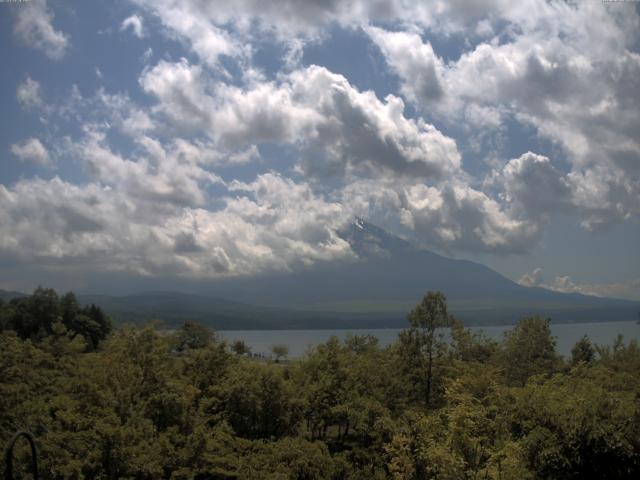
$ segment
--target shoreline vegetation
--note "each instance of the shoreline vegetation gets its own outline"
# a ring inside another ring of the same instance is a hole
[[[381,347],[374,336],[349,336],[342,342],[334,336],[301,358],[290,358],[286,345],[272,345],[273,359],[255,357],[243,341],[225,342],[207,327],[187,320],[174,331],[161,333],[156,325],[112,327],[108,314],[95,306],[81,306],[72,293],[60,296],[50,289],[39,288],[29,297],[0,302],[0,440],[3,446],[17,430],[27,429],[34,434],[40,451],[41,479],[321,479],[350,480],[634,478],[640,471],[640,349],[637,341],[619,338],[611,345],[594,345],[586,336],[576,343],[569,358],[559,356],[546,318],[524,317],[497,342],[467,328],[450,314],[443,294],[431,291],[408,313],[408,324],[392,345]],[[19,445],[14,465],[29,465],[26,445]]]

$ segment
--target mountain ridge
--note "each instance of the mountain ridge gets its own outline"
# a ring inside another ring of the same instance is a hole
[[[402,327],[406,325],[406,315],[428,290],[438,290],[446,294],[450,310],[469,325],[513,324],[522,316],[538,314],[559,322],[635,320],[640,303],[626,300],[603,298],[575,293],[562,293],[538,287],[524,287],[482,264],[464,259],[453,259],[422,249],[359,217],[337,233],[350,244],[359,260],[341,264],[322,264],[304,271],[215,280],[209,283],[206,292],[197,293],[172,290],[154,290],[120,296],[83,293],[77,296],[82,303],[96,303],[120,322],[142,323],[156,318],[172,325],[187,319],[197,320],[219,329],[321,328],[369,328]]]

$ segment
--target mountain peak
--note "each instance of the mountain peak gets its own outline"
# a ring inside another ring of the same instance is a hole
[[[362,259],[381,258],[387,258],[394,254],[415,250],[415,248],[408,242],[367,221],[360,217],[355,217],[353,221],[343,229],[338,232],[341,238],[348,242],[355,253]]]

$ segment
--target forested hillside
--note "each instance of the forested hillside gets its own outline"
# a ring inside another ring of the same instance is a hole
[[[525,318],[498,343],[469,332],[448,313],[444,295],[430,292],[409,314],[407,328],[394,344],[382,350],[374,337],[350,337],[343,343],[334,338],[297,360],[277,362],[254,359],[241,344],[227,345],[206,328],[188,321],[170,336],[152,328],[121,328],[109,334],[106,315],[75,307],[70,295],[59,298],[51,291],[40,289],[33,297],[0,304],[0,440],[4,445],[16,430],[27,427],[35,436],[40,449],[41,477],[47,479],[367,479],[633,479],[640,471],[640,347],[620,339],[612,346],[595,346],[586,338],[577,343],[570,359],[557,356],[548,321],[537,317]],[[17,463],[26,464],[26,449],[17,452]],[[446,344],[443,333],[450,329],[453,341]]]

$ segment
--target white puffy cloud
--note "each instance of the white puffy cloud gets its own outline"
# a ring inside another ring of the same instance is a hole
[[[640,300],[640,278],[627,282],[602,283],[592,284],[578,284],[573,281],[570,276],[559,276],[555,278],[553,283],[546,287],[553,290],[568,293],[577,293],[601,297],[628,299],[629,300]]]
[[[214,67],[219,66],[219,60],[220,56],[240,57],[246,54],[244,45],[240,42],[223,27],[224,23],[202,11],[209,10],[208,2],[183,2],[175,0],[159,0],[154,2],[140,1],[133,2],[146,9],[158,18],[166,28],[169,35],[187,41],[193,51],[208,65]],[[216,7],[212,3],[210,7]]]
[[[640,278],[624,282],[602,283],[593,283],[587,284],[574,282],[570,276],[556,276],[551,283],[546,283],[543,278],[542,269],[537,267],[530,273],[525,273],[517,283],[529,287],[540,287],[555,291],[566,293],[576,293],[600,297],[625,299],[632,300],[640,300]]]
[[[128,17],[121,23],[120,30],[124,31],[130,28],[135,36],[142,39],[145,35],[143,27],[143,19],[138,15],[132,15]]]
[[[70,44],[69,37],[62,32],[55,29],[52,24],[53,19],[53,15],[48,8],[46,0],[33,0],[20,6],[17,10],[14,27],[14,33],[22,42],[31,47],[41,51],[52,60],[59,60],[63,58]]]
[[[539,203],[551,200],[561,206],[572,204],[587,229],[638,216],[640,212],[640,106],[637,93],[637,79],[640,73],[640,56],[633,51],[633,45],[640,37],[640,17],[634,12],[591,2],[528,1],[512,4],[501,12],[487,13],[486,17],[496,35],[478,44],[455,59],[445,62],[435,54],[429,42],[423,40],[415,29],[393,32],[371,27],[366,30],[400,80],[403,94],[422,111],[451,125],[462,125],[474,136],[477,129],[496,128],[514,120],[536,129],[538,135],[561,147],[570,169],[567,175],[561,174],[551,161],[513,161],[504,177],[507,193],[523,201],[526,208],[549,209],[552,205]],[[508,182],[515,173],[537,180],[536,186]]]
[[[231,25],[243,32],[250,31],[257,26],[263,31],[274,32],[279,38],[300,37],[311,37],[322,35],[322,29],[333,24],[344,26],[363,25],[372,22],[387,22],[391,19],[404,23],[418,24],[447,35],[461,32],[486,18],[492,19],[512,4],[505,0],[458,0],[445,2],[441,0],[309,0],[302,2],[295,0],[277,0],[266,2],[259,0],[238,0],[234,2],[219,0],[204,1],[194,0],[132,0],[133,3],[156,14],[169,26],[174,17],[201,18],[213,25]],[[490,22],[477,29],[481,34],[491,30]]]
[[[87,104],[84,106],[93,109],[95,113],[106,116],[110,125],[119,129],[122,133],[132,137],[137,137],[155,129],[155,123],[147,112],[141,107],[135,104],[127,94],[110,94],[100,87],[92,99],[81,99],[80,102]]]
[[[460,169],[460,156],[454,141],[421,119],[413,120],[404,116],[404,102],[391,94],[381,101],[371,91],[359,92],[343,77],[316,66],[292,72],[277,82],[257,82],[246,88],[209,85],[201,68],[182,60],[177,63],[161,62],[142,76],[139,82],[145,91],[157,97],[159,102],[155,109],[176,125],[185,129],[207,132],[218,144],[235,148],[265,142],[296,145],[308,159],[303,166],[307,173],[342,175],[383,172],[424,177],[442,178]]]
[[[365,29],[372,39],[380,48],[387,61],[399,75],[402,80],[401,89],[406,98],[426,109],[433,102],[437,102],[444,94],[443,78],[445,66],[441,58],[437,56],[429,42],[424,43],[418,33],[412,32],[390,32],[374,27],[369,27]]]
[[[554,212],[565,210],[570,207],[572,191],[567,176],[553,166],[549,158],[528,152],[517,158],[509,161],[498,175],[498,181],[504,189],[504,200],[520,210],[529,218],[534,218]]]
[[[98,268],[107,272],[119,271],[144,275],[171,275],[210,278],[220,276],[247,275],[267,271],[285,271],[307,267],[319,262],[355,259],[347,243],[335,233],[345,220],[341,205],[328,202],[313,193],[307,184],[299,184],[275,174],[264,174],[251,183],[234,182],[222,209],[214,210],[182,206],[171,209],[140,211],[140,202],[129,191],[96,183],[76,186],[56,178],[48,181],[37,179],[21,181],[11,188],[0,185],[0,220],[4,226],[0,241],[0,258],[51,268],[65,264],[65,268],[90,270]]]
[[[112,151],[106,141],[106,133],[94,126],[88,126],[85,137],[80,141],[70,143],[69,148],[86,167],[90,174],[102,183],[110,186],[157,209],[169,206],[188,206],[204,204],[206,198],[202,185],[221,183],[220,178],[196,164],[190,156],[180,155],[180,150],[167,151],[162,144],[155,139],[144,135],[137,138],[137,141],[142,148],[142,152],[134,158],[126,158]]]
[[[441,182],[420,181],[414,178],[357,180],[345,186],[341,193],[343,203],[350,206],[354,214],[378,223],[392,230],[397,230],[399,222],[415,240],[427,247],[437,247],[446,251],[492,252],[499,253],[521,253],[529,250],[539,241],[552,213],[577,209],[580,203],[569,176],[556,169],[547,157],[528,152],[493,171],[481,187],[462,171]],[[497,190],[497,195],[491,197],[490,190]]]
[[[213,100],[206,90],[206,82],[202,67],[191,64],[184,58],[175,64],[163,60],[151,69],[145,71],[138,81],[145,92],[153,95],[159,99],[160,103],[155,107],[155,111],[164,114],[171,124],[189,130],[209,130],[211,122],[211,117],[215,108]]]
[[[51,180],[24,179],[11,186],[0,185],[0,221],[5,227],[0,235],[0,259],[9,262],[16,262],[36,268],[84,272],[101,271],[142,275],[208,278],[302,269],[321,262],[355,259],[350,247],[336,232],[348,218],[348,214],[339,203],[328,201],[305,182],[297,182],[275,173],[258,174],[252,182],[225,181],[212,171],[220,166],[259,161],[259,152],[255,144],[244,144],[222,150],[211,138],[195,136],[181,137],[166,133],[158,122],[159,111],[146,113],[125,94],[112,94],[100,89],[92,97],[84,97],[74,88],[63,105],[53,106],[48,114],[53,125],[61,119],[83,120],[83,131],[77,138],[67,137],[57,142],[56,151],[80,165],[89,178],[84,184],[75,185],[56,177]],[[117,151],[112,142],[114,134],[126,136],[134,145],[127,151]]]
[[[445,251],[495,252],[499,253],[528,251],[538,240],[546,223],[544,219],[521,217],[509,208],[502,205],[484,193],[463,182],[453,180],[438,186],[430,186],[423,183],[410,181],[361,180],[346,186],[342,193],[343,203],[350,206],[355,215],[361,216],[392,230],[397,230],[399,219],[407,234],[422,246],[438,248]]]
[[[40,84],[29,76],[27,76],[23,82],[19,84],[16,93],[16,97],[21,106],[26,109],[31,109],[40,107],[44,104],[41,95],[41,89]]]
[[[51,159],[48,151],[42,144],[39,139],[32,137],[21,143],[13,144],[10,147],[11,152],[23,162],[30,162],[42,166],[51,166]]]
[[[536,287],[541,286],[543,281],[542,274],[542,270],[539,266],[532,271],[533,272],[528,272],[523,275],[518,281],[519,284],[528,287]]]
[[[154,26],[186,47],[185,58],[176,61],[167,56],[153,65],[151,48],[143,57],[145,66],[138,80],[152,105],[138,106],[128,94],[99,91],[85,98],[75,86],[63,105],[44,108],[56,127],[58,118],[81,127],[82,133],[49,142],[57,160],[62,151],[82,166],[89,179],[83,186],[61,180],[24,180],[0,190],[0,219],[8,226],[0,236],[1,254],[8,258],[23,247],[25,261],[73,261],[150,275],[171,274],[207,277],[295,269],[321,262],[352,259],[354,255],[335,231],[355,214],[443,251],[526,252],[540,239],[551,212],[576,212],[587,229],[640,215],[639,133],[637,83],[640,61],[632,49],[638,18],[612,13],[603,5],[534,0],[515,3],[503,1],[314,0],[310,2],[241,0],[234,2],[187,0],[135,0],[138,14],[126,18],[119,27],[141,38]],[[306,42],[319,41],[334,26],[362,26],[400,79],[400,92],[382,98],[354,86],[348,79],[319,66],[301,67]],[[563,160],[530,152],[509,159],[497,158],[488,172],[470,174],[448,129],[470,132],[469,138],[502,132],[512,120],[534,128],[538,135],[563,151]],[[69,47],[68,37],[53,29],[45,1],[19,11],[15,33],[53,58],[61,58]],[[271,75],[252,66],[256,39],[284,46],[283,70]],[[39,84],[28,77],[17,89],[17,100],[26,109],[43,107]],[[43,145],[34,138],[10,148],[25,158],[51,161]],[[468,50],[444,60],[434,38],[459,41]],[[284,155],[270,166],[259,154],[267,143],[272,156]],[[263,170],[292,164],[286,175]],[[242,169],[243,181],[228,179]],[[248,163],[257,163],[247,180]],[[534,275],[522,282],[543,282]],[[40,240],[51,236],[49,246]]]

